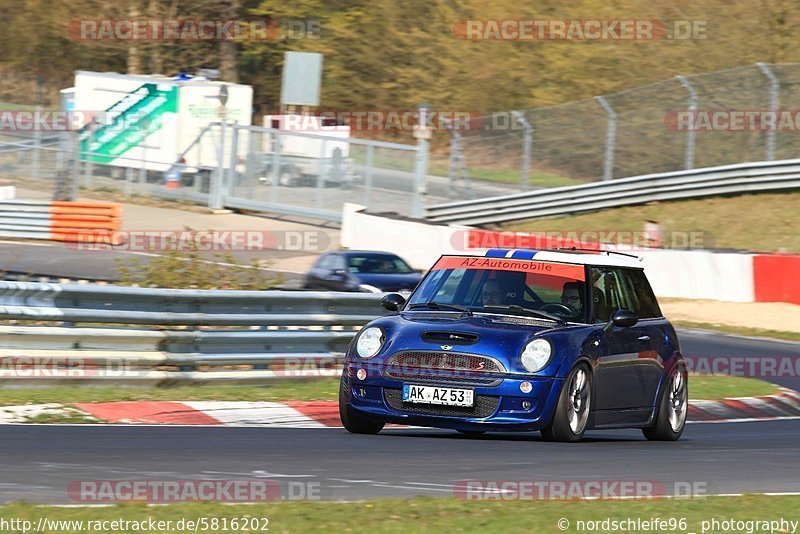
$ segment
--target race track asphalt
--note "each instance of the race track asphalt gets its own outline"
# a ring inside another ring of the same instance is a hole
[[[451,496],[461,480],[493,480],[650,481],[667,494],[690,487],[706,494],[754,492],[800,492],[800,419],[736,423],[695,423],[688,425],[682,440],[672,443],[647,442],[638,430],[589,432],[582,444],[555,444],[542,441],[538,433],[524,434],[490,433],[476,438],[441,430],[390,428],[375,436],[352,435],[339,428],[304,429],[274,428],[74,425],[0,425],[0,501],[73,503],[67,491],[68,483],[83,480],[238,480],[258,478],[276,481],[286,496],[293,488],[312,488],[323,499],[356,500],[384,497]],[[681,332],[682,349],[686,355],[729,356],[797,356],[800,345],[702,332]],[[784,376],[774,381],[797,388],[797,378]]]
[[[41,426],[21,425],[0,427],[3,460],[0,472],[0,501],[73,503],[67,491],[70,482],[85,480],[246,480],[257,478],[275,481],[286,495],[307,483],[322,499],[357,500],[385,497],[454,496],[453,486],[464,480],[495,480],[644,481],[671,495],[678,488],[696,488],[697,493],[716,494],[751,492],[800,492],[798,469],[800,419],[770,422],[690,424],[680,442],[647,442],[638,431],[589,432],[584,442],[577,444],[546,443],[536,434],[487,434],[479,438],[467,437],[450,431],[390,428],[375,436],[350,435],[343,429],[302,429],[201,427]]]

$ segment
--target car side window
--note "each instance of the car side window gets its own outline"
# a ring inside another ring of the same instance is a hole
[[[592,277],[592,290],[594,323],[605,323],[609,321],[613,312],[621,309],[633,311],[631,302],[624,290],[620,278],[620,274],[617,269],[601,267],[594,267],[591,269]]]
[[[330,270],[332,261],[332,255],[323,255],[319,260],[316,266],[319,269]]]
[[[345,258],[339,255],[331,255],[331,263],[330,270],[335,270],[333,271],[342,270],[340,271],[346,270],[347,266],[346,263]]]
[[[440,270],[432,271],[427,279],[422,291],[415,295],[414,302],[424,302],[433,301],[441,303],[453,303],[456,299],[459,290],[464,291],[460,287],[467,271],[464,269],[457,269],[452,271],[444,270]]]
[[[632,310],[641,319],[661,317],[662,315],[655,296],[643,270],[633,269],[627,269],[620,272],[626,294],[628,294],[633,307]]]

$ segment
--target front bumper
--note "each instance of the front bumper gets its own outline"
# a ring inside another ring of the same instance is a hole
[[[562,378],[507,375],[490,386],[464,385],[443,376],[422,381],[387,378],[383,370],[372,366],[368,368],[366,378],[360,381],[356,375],[358,369],[366,368],[361,362],[346,362],[342,383],[345,403],[362,415],[390,423],[419,426],[448,428],[460,430],[523,431],[541,430],[551,421],[564,382]],[[404,383],[432,385],[445,387],[474,389],[476,402],[472,408],[467,408],[402,402],[402,388]],[[532,389],[528,394],[520,391],[520,384],[525,381],[532,383]]]

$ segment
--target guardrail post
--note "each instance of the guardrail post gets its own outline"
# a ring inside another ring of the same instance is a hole
[[[411,210],[411,216],[417,218],[421,218],[423,214],[423,203],[422,198],[426,191],[426,180],[428,164],[429,140],[431,136],[431,132],[427,125],[427,119],[429,110],[429,106],[423,104],[419,107],[418,116],[418,125],[414,135],[418,139],[415,163],[414,180],[414,189]]]
[[[696,132],[695,128],[690,128],[687,133],[685,155],[685,169],[689,170],[694,168],[695,158]],[[697,92],[685,76],[679,75],[676,77],[681,84],[689,93],[689,110],[693,115],[697,108]]]
[[[211,183],[208,207],[214,210],[218,210],[223,208],[223,192],[225,171],[224,160],[224,146],[225,140],[226,120],[220,122],[220,136],[219,145],[217,149],[217,168]]]
[[[770,82],[770,110],[773,114],[777,112],[780,86],[779,80],[766,63],[757,63],[757,65]],[[768,130],[767,135],[766,161],[775,161],[776,141],[776,128]]]
[[[614,155],[615,150],[616,124],[617,115],[606,99],[602,96],[595,97],[608,116],[607,132],[605,146],[603,181],[611,180],[613,177]]]
[[[521,185],[523,190],[527,190],[529,186],[533,132],[532,126],[527,120],[523,112],[516,111],[512,111],[512,114],[515,118],[523,127],[523,143],[522,164]]]

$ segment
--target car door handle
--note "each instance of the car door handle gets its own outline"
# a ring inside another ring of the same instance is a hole
[[[646,335],[643,335],[638,337],[638,340],[643,341],[648,341],[650,340],[650,336]]]

